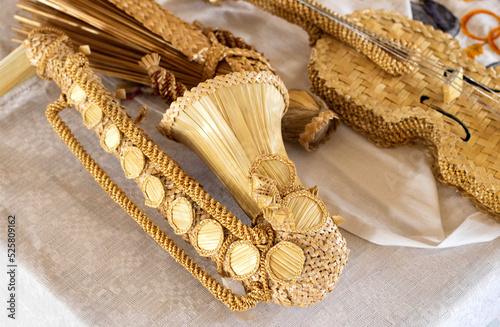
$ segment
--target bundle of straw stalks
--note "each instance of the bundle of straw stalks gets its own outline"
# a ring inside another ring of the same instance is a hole
[[[67,34],[76,45],[90,45],[92,53],[89,58],[92,69],[98,73],[119,78],[138,83],[149,85],[150,81],[148,73],[137,64],[144,56],[153,52],[161,56],[161,66],[171,72],[177,80],[190,88],[197,85],[201,80],[203,68],[203,63],[198,60],[191,60],[172,44],[163,38],[147,29],[143,24],[124,12],[108,1],[102,0],[73,1],[69,0],[42,0],[38,1],[20,0],[18,6],[30,16],[29,18],[23,15],[14,15],[20,26],[13,28],[22,39],[13,40],[21,43],[32,29],[44,26],[55,27]],[[217,74],[226,74],[232,72],[231,68],[223,62],[217,68]],[[202,31],[198,32],[202,38]],[[207,38],[207,47],[209,42]]]

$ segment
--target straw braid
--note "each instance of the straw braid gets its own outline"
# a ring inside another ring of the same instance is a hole
[[[234,294],[224,286],[219,283],[204,270],[197,265],[185,252],[145,215],[145,213],[139,208],[127,197],[126,193],[117,186],[110,178],[107,174],[84,149],[82,145],[78,142],[70,130],[60,117],[59,114],[64,109],[71,107],[66,100],[66,96],[62,95],[59,99],[47,107],[46,116],[53,128],[94,178],[113,200],[123,208],[141,227],[148,234],[179,263],[195,277],[199,280],[201,284],[209,290],[217,299],[221,301],[233,311],[243,311],[252,308],[259,302],[268,299],[269,286],[263,287],[261,283],[255,282],[249,285],[249,291],[246,296],[239,297]]]
[[[260,0],[245,0],[262,9],[282,18],[303,28],[310,34],[312,46],[322,33],[326,33],[337,39],[350,45],[363,54],[387,72],[393,75],[407,74],[413,71],[413,66],[406,62],[402,62],[395,59],[378,46],[366,39],[345,27],[319,13],[308,8],[294,0],[278,0],[274,1]],[[415,50],[417,46],[402,40],[392,40]],[[328,11],[333,15],[338,16],[337,14],[310,0],[310,2]]]
[[[39,64],[36,71],[38,76],[43,79],[48,80],[52,79],[49,77],[45,76],[45,69],[47,65],[48,60],[52,57],[54,53],[60,46],[64,42],[68,43],[68,46],[71,46],[71,42],[68,37],[68,36],[57,30],[53,28],[47,27],[49,28],[44,28],[43,32],[49,32],[53,33],[55,32],[60,35],[54,40],[42,55],[39,61]]]
[[[214,35],[219,43],[230,48],[239,48],[251,50],[255,50],[253,46],[248,44],[240,37],[236,37],[230,32],[226,30],[223,30],[219,28],[214,28],[212,31]]]
[[[160,61],[160,57],[156,52],[143,57],[139,64],[149,75],[151,84],[156,94],[160,96],[167,106],[169,105],[179,97],[182,96],[187,89],[183,83],[177,81],[173,73],[159,66]]]
[[[192,26],[199,30],[209,39],[212,44],[219,43],[227,47],[232,48],[238,48],[251,50],[255,50],[254,46],[248,44],[243,38],[234,36],[232,32],[219,28],[205,27],[202,23],[198,21],[194,21]]]

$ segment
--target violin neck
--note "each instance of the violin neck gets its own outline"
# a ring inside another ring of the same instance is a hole
[[[412,45],[413,49],[408,48],[400,41],[387,38],[354,23],[334,12],[318,4],[312,0],[278,0],[274,1],[258,0],[245,0],[262,9],[282,18],[305,29],[313,42],[319,38],[324,33],[347,44],[366,56],[381,68],[392,75],[396,75],[407,74],[413,72],[415,67],[408,61],[408,57],[417,49]]]
[[[289,22],[299,26],[306,30],[310,35],[315,32],[328,30],[331,24],[338,24],[345,19],[336,13],[323,7],[314,1],[294,0],[277,0],[273,1],[263,0],[244,0],[272,14],[282,18]],[[327,12],[330,15],[326,15]]]

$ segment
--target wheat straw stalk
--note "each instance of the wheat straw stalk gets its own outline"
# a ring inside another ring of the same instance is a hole
[[[20,45],[10,54],[0,62],[0,70],[1,74],[0,83],[0,98],[4,95],[10,90],[20,85],[26,81],[26,80],[35,75],[36,70],[35,67],[31,66],[26,55],[26,48],[22,45]]]

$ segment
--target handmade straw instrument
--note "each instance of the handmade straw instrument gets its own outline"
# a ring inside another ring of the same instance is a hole
[[[406,144],[418,144],[428,149],[435,177],[445,185],[453,187],[465,197],[469,198],[479,209],[500,220],[500,69],[486,68],[467,57],[453,37],[400,14],[383,11],[364,10],[342,17],[313,1],[299,0],[247,0],[255,5],[302,27],[308,32],[312,46],[309,68],[312,91],[325,100],[330,108],[335,111],[344,122],[363,134],[380,146],[394,146]]]
[[[246,310],[261,301],[272,301],[285,305],[305,307],[320,301],[332,290],[347,261],[348,251],[335,223],[343,221],[339,216],[331,216],[317,194],[317,188],[309,189],[301,184],[293,164],[287,157],[281,137],[281,119],[288,106],[288,93],[281,80],[268,69],[267,62],[257,54],[243,52],[243,59],[233,59],[243,68],[247,62],[249,68],[209,79],[177,97],[165,114],[159,128],[164,134],[189,146],[211,167],[253,222],[251,227],[244,224],[211,197],[149,138],[132,120],[91,70],[87,58],[81,53],[75,53],[67,36],[52,27],[33,30],[24,43],[30,63],[36,66],[39,77],[54,80],[62,90],[61,98],[47,108],[47,116],[54,128],[109,195],[129,213],[150,235],[220,300],[233,310]],[[245,297],[236,296],[197,266],[156,226],[126,196],[93,161],[85,152],[58,116],[60,110],[73,106],[81,113],[85,125],[96,132],[104,149],[119,158],[126,177],[136,181],[144,193],[146,205],[157,208],[165,217],[174,231],[194,246],[198,253],[215,261],[220,276],[230,276],[244,285],[249,293]],[[147,70],[162,73],[157,55],[149,55],[141,63]],[[132,5],[126,8],[134,15],[134,11],[145,8]],[[206,51],[218,51],[217,46]],[[187,42],[184,46],[192,46],[193,42]]]

